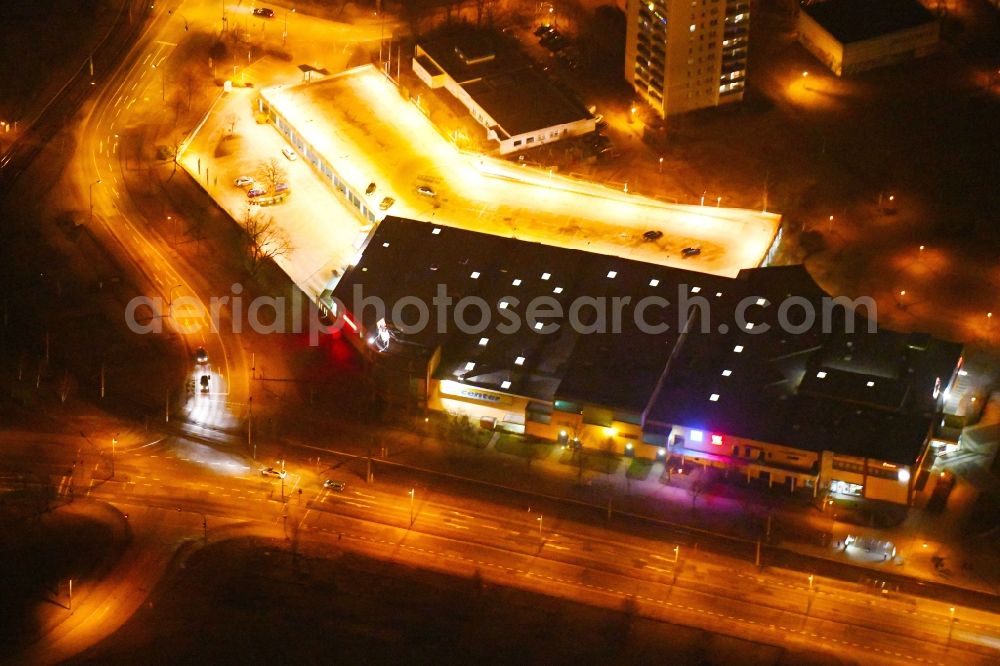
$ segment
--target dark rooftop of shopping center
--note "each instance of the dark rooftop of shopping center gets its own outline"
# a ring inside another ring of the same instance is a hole
[[[904,334],[881,328],[869,333],[870,312],[837,307],[807,326],[797,312],[807,302],[820,314],[825,294],[802,266],[749,269],[728,278],[403,219],[388,216],[373,233],[358,262],[341,280],[334,294],[349,306],[355,285],[386,302],[393,338],[387,353],[416,354],[429,361],[440,353],[434,377],[462,382],[472,388],[524,396],[540,401],[596,406],[619,413],[639,415],[651,429],[677,425],[811,450],[833,450],[902,463],[913,462],[938,410],[940,392],[950,381],[963,347],[922,334]],[[403,332],[416,318],[415,308],[404,309],[402,321],[391,321],[392,304],[413,296],[428,305],[431,324],[422,331]],[[489,322],[482,324],[480,307],[466,304],[463,320],[475,329],[458,330],[454,313],[465,297],[481,297],[489,309]],[[379,315],[371,308],[352,313],[367,332],[375,332]],[[667,301],[648,301],[641,321],[666,329],[656,332],[639,329],[634,307],[649,296]],[[440,329],[433,298],[441,292],[452,300]],[[798,308],[781,309],[788,296],[798,297]],[[595,307],[606,313],[603,331],[599,329]],[[570,326],[574,303],[579,326]],[[616,302],[622,306],[617,326],[614,315]],[[541,307],[528,317],[531,302]]]

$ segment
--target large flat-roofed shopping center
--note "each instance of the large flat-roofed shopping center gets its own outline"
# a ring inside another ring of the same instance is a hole
[[[801,267],[762,268],[780,237],[780,216],[747,210],[675,205],[457,150],[383,73],[367,65],[323,80],[261,90],[259,105],[309,166],[371,228],[351,262],[330,274],[325,291],[308,294],[342,318],[348,337],[366,357],[383,398],[400,405],[459,414],[531,436],[628,455],[693,459],[777,484],[908,504],[930,464],[931,443],[944,401],[961,361],[961,346],[926,336],[867,330],[867,314],[833,307],[832,322],[822,317],[791,333],[779,326],[780,305],[794,297],[821,312],[827,297]],[[483,326],[439,325],[437,314],[418,330],[407,327],[418,312],[392,309],[399,302],[432,304],[448,298],[470,323],[491,315]],[[354,307],[356,289],[389,305],[387,311]]]
[[[259,103],[275,126],[338,197],[372,225],[387,214],[434,221],[447,226],[546,243],[726,275],[736,275],[741,268],[759,265],[778,240],[780,215],[741,209],[676,205],[462,151],[446,140],[413,103],[403,98],[398,88],[373,66],[365,66],[322,80],[261,90]],[[663,234],[652,242],[643,238],[648,230]],[[685,257],[684,248],[698,249],[698,255]]]
[[[949,390],[962,363],[962,346],[921,334],[905,334],[870,326],[869,312],[830,300],[801,266],[748,269],[726,277],[389,217],[379,225],[334,292],[346,335],[370,362],[385,400],[457,414],[536,437],[648,458],[681,456],[773,483],[907,504],[931,461],[930,445]],[[380,300],[386,307],[358,306],[357,293]]]

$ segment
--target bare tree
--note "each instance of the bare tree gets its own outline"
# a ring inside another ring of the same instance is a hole
[[[200,78],[194,67],[189,66],[182,71],[181,76],[181,81],[182,87],[186,95],[187,110],[190,112],[193,94],[199,89]]]
[[[248,269],[251,275],[255,275],[266,261],[286,254],[292,250],[292,246],[283,231],[275,225],[273,218],[263,218],[259,211],[248,209],[244,218],[243,227],[246,236]]]
[[[703,479],[698,478],[691,483],[688,490],[691,498],[691,508],[694,512],[697,500],[706,490],[706,485]]]
[[[179,135],[172,140],[170,145],[162,145],[157,147],[157,158],[172,161],[173,167],[168,180],[172,179],[177,170],[179,156],[183,143],[183,137]]]
[[[266,186],[268,192],[273,192],[279,183],[287,182],[287,173],[275,158],[271,158],[270,160],[262,161],[258,164],[257,171],[257,180]]]

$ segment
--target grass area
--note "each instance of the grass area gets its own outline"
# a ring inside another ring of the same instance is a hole
[[[494,446],[495,450],[501,453],[512,455],[531,460],[546,458],[550,455],[555,445],[551,443],[529,438],[519,435],[507,433],[502,433]]]
[[[466,417],[460,417],[441,415],[435,415],[433,422],[433,427],[438,437],[453,443],[478,448],[485,448],[492,436],[493,432],[481,428]]]
[[[626,473],[627,478],[634,480],[645,480],[650,473],[653,465],[653,461],[642,458],[633,458]]]
[[[101,519],[99,512],[87,513],[87,507],[81,510],[49,510],[45,489],[29,488],[6,493],[0,503],[0,524],[3,528],[4,538],[0,538],[0,568],[4,573],[4,589],[0,597],[0,648],[8,656],[8,650],[30,640],[40,628],[37,608],[39,604],[66,605],[68,601],[66,580],[73,577],[79,585],[88,585],[101,568],[110,564],[120,553],[124,542],[116,542],[112,527]]]
[[[583,450],[575,454],[572,450],[568,449],[561,455],[559,462],[567,465],[578,466],[582,464],[584,471],[597,472],[605,474],[613,474],[617,472],[622,462],[622,458],[616,456],[608,453],[587,451]]]
[[[671,665],[816,663],[815,656],[643,618],[627,601],[613,608],[599,608],[497,585],[476,574],[448,575],[367,558],[320,544],[303,546],[297,559],[279,542],[246,539],[217,543],[195,553],[154,590],[148,604],[111,637],[74,659],[79,664],[133,663],[139,654],[160,663],[359,663],[466,664],[543,663],[548,664],[651,663],[668,654]]]

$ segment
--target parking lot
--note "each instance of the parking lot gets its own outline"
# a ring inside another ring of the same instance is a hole
[[[308,163],[300,159],[289,160],[281,151],[289,146],[272,126],[255,122],[255,89],[236,89],[221,97],[181,158],[180,163],[237,222],[241,223],[249,211],[274,220],[287,236],[291,249],[287,254],[275,258],[276,262],[305,293],[318,295],[337,271],[350,262],[366,231],[353,209],[348,207],[310,167]],[[246,176],[259,181],[257,173],[261,163],[272,160],[286,173],[290,192],[288,198],[269,206],[260,206],[247,196],[247,188],[235,185],[236,178]]]

